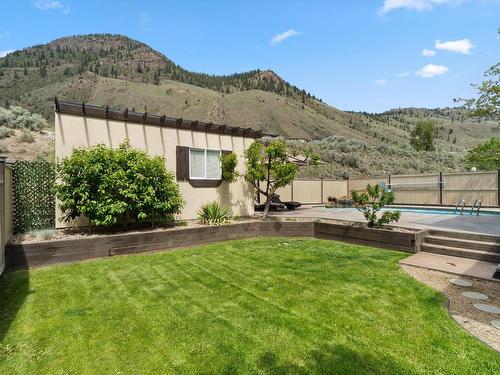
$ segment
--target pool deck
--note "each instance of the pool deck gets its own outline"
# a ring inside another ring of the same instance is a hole
[[[466,213],[463,215],[433,214],[421,212],[401,212],[401,217],[398,223],[391,225],[421,229],[435,229],[461,231],[478,233],[496,235],[500,235],[500,215],[496,216],[477,216]],[[289,211],[271,212],[270,215],[274,216],[295,217],[319,219],[334,219],[339,220],[364,222],[365,220],[362,214],[358,210],[337,208],[328,209],[323,206],[303,206],[293,211]],[[498,211],[498,209],[486,209],[493,211]],[[402,210],[407,207],[401,206]]]

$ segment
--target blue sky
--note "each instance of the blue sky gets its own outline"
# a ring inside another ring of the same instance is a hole
[[[444,0],[290,1],[184,1],[14,0],[2,0],[2,14],[0,24],[0,53],[46,42],[62,36],[92,33],[119,33],[147,43],[187,69],[214,74],[228,74],[257,68],[274,70],[289,82],[307,90],[339,109],[378,112],[392,108],[413,106],[424,107],[452,106],[453,98],[473,95],[472,82],[480,82],[484,71],[499,60],[500,45],[497,30],[500,26],[500,0]]]

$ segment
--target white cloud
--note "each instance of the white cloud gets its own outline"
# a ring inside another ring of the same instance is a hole
[[[426,57],[431,57],[435,55],[436,53],[436,51],[435,50],[423,49],[422,51],[422,55]]]
[[[447,73],[449,69],[446,66],[440,65],[429,64],[425,66],[420,70],[416,72],[416,74],[424,78],[430,78],[441,75]]]
[[[436,40],[435,44],[435,48],[441,50],[445,50],[465,54],[470,54],[470,51],[474,46],[469,39],[465,38],[460,40],[452,41],[446,41]]]
[[[55,9],[59,9],[63,8],[63,4],[60,1],[56,0],[37,0],[35,3],[35,7],[36,7],[42,10]]]
[[[386,85],[387,81],[384,79],[379,79],[374,82],[375,84],[375,85],[379,86],[383,86]]]
[[[37,8],[44,11],[47,10],[52,10],[61,9],[63,10],[63,14],[69,14],[71,9],[70,6],[65,4],[58,0],[36,0],[34,4],[36,8]]]
[[[301,35],[303,33],[297,31],[293,29],[290,29],[280,34],[276,35],[272,38],[270,44],[272,45],[270,46],[275,46],[280,43],[289,38],[293,36]]]
[[[0,51],[0,58],[7,56],[8,54],[14,52],[13,50],[6,50],[4,51]]]
[[[396,73],[396,77],[401,78],[410,76],[411,72],[399,72],[401,73]]]
[[[446,3],[461,3],[467,0],[384,0],[383,4],[379,11],[379,14],[383,15],[393,10],[402,8],[405,9],[420,11],[425,11],[432,10],[436,5],[440,5]]]

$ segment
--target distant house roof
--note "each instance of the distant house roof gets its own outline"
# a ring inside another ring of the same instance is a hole
[[[164,127],[181,129],[204,132],[230,135],[253,138],[259,138],[263,136],[274,136],[271,134],[267,134],[260,130],[255,130],[251,128],[244,128],[226,125],[218,125],[213,123],[169,117],[163,115],[153,114],[146,112],[141,112],[129,111],[128,108],[124,110],[116,109],[106,106],[104,107],[75,102],[59,101],[56,97],[55,102],[55,109],[57,113],[61,113],[89,117],[114,120],[135,123],[154,125]]]

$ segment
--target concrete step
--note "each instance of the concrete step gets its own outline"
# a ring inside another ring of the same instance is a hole
[[[424,242],[428,244],[441,245],[450,247],[461,248],[471,250],[477,250],[491,252],[496,253],[500,253],[500,243],[482,241],[466,239],[454,238],[430,235],[425,237]]]
[[[458,257],[480,260],[489,262],[500,263],[500,253],[496,253],[485,251],[460,248],[434,244],[422,243],[420,251],[425,252],[439,254]]]
[[[457,239],[462,239],[476,241],[481,241],[486,242],[495,243],[500,245],[500,236],[491,235],[487,234],[476,233],[466,232],[454,232],[438,230],[431,229],[429,231],[429,235],[434,236],[445,237]],[[500,234],[500,228],[499,231]]]
[[[426,268],[465,276],[470,276],[475,278],[479,278],[497,282],[500,288],[500,280],[493,279],[492,277],[495,273],[497,264],[478,260],[443,255],[425,252],[420,252],[400,261],[400,264]]]

